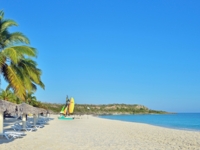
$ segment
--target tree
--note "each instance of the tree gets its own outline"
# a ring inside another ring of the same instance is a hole
[[[11,90],[6,90],[8,89],[4,90],[1,90],[0,93],[0,99],[8,101],[15,103],[16,103],[16,97]]]
[[[26,103],[33,105],[35,101],[37,101],[36,97],[34,95],[33,97],[33,92],[29,92],[31,93],[27,93],[26,96]]]
[[[29,46],[30,42],[28,38],[26,36],[19,32],[9,33],[8,28],[13,26],[17,26],[17,24],[15,21],[8,19],[4,19],[4,12],[0,10],[0,69],[1,73],[6,81],[7,81],[14,92],[20,99],[25,100],[25,98],[27,90],[29,91],[33,90],[34,84],[32,84],[32,88],[28,87],[31,84],[24,84],[27,83],[33,83],[33,82],[40,85],[44,87],[44,85],[42,82],[36,82],[35,78],[31,77],[29,77],[29,79],[32,81],[28,81],[28,75],[30,75],[31,74],[26,74],[27,70],[22,72],[22,68],[17,69],[16,67],[20,65],[23,61],[27,59],[27,57],[32,58],[37,56],[36,49]],[[41,73],[39,70],[33,75],[40,77]],[[35,67],[36,71],[37,69],[35,64]],[[40,81],[41,81],[40,78],[38,78]]]

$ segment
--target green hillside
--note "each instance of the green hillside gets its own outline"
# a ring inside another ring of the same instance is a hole
[[[85,104],[75,104],[74,114],[89,114],[98,115],[115,114],[152,114],[150,113],[159,114],[167,114],[168,112],[157,110],[153,110],[146,107],[142,105],[138,105],[136,104],[132,105],[128,104],[109,104],[103,105]],[[47,108],[55,113],[59,113],[61,109],[64,105],[64,104],[43,103]]]

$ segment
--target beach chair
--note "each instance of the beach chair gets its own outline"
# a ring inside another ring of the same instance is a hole
[[[38,128],[33,128],[27,127],[23,128],[21,125],[15,124],[12,126],[11,127],[12,129],[16,131],[26,131],[30,132],[38,130],[36,129]]]
[[[27,121],[26,124],[28,128],[35,128],[33,127],[38,128],[43,128],[45,126],[41,124],[42,125],[36,125],[38,124],[34,125],[29,121]]]
[[[9,133],[4,132],[3,134],[6,138],[8,140],[12,140],[12,139],[21,137],[23,136],[19,134]]]
[[[50,120],[50,118],[46,117],[41,117],[40,120],[42,120],[46,122],[49,122]]]
[[[14,134],[24,136],[26,135],[25,132],[21,132],[9,131],[4,131],[4,133],[9,134]]]
[[[48,124],[49,120],[45,118],[39,118],[36,124],[43,125]]]

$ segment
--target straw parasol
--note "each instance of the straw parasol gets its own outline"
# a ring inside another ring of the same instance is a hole
[[[39,112],[38,108],[36,107],[32,107],[31,109],[31,113],[34,114],[38,114]]]
[[[19,112],[25,113],[26,114],[35,113],[37,110],[32,106],[28,104],[24,103],[20,104],[19,103],[18,108]]]
[[[38,108],[39,113],[43,113],[43,114],[47,113],[47,110],[43,108]]]
[[[10,113],[16,112],[15,111],[17,104],[9,102],[10,101],[0,100],[0,110],[1,112],[6,111]]]
[[[54,111],[49,112],[51,111],[49,110],[47,110],[43,108],[33,107],[35,111],[33,112],[36,114],[42,114],[40,113],[45,114],[50,113]]]
[[[36,108],[32,106],[31,110],[31,114],[38,114],[38,112],[37,108]]]

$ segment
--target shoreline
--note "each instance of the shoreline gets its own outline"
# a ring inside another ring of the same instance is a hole
[[[198,117],[198,118],[194,118],[196,119],[195,122],[191,123],[193,122],[188,121],[187,122],[183,121],[183,117],[185,117],[185,116],[181,114],[189,114],[187,113],[179,113],[175,114],[139,114],[123,115],[119,114],[113,115],[99,115],[100,118],[123,121],[127,122],[140,123],[156,126],[161,127],[172,129],[174,129],[186,131],[195,131],[200,132],[200,126],[199,122],[198,122],[200,113],[191,113],[194,114],[198,114],[198,115],[194,117]],[[168,115],[169,115],[169,117],[167,116],[165,121],[165,116]],[[146,117],[142,118],[144,117],[140,117],[144,115]],[[192,117],[194,116],[189,116]],[[189,117],[188,119],[190,120]],[[191,121],[194,121],[194,119],[193,120]],[[126,117],[123,117],[124,116]],[[186,118],[187,120],[187,117]],[[147,119],[144,119],[145,118]]]
[[[146,123],[140,122],[136,122],[121,120],[116,120],[118,119],[114,120],[116,119],[103,118],[96,116],[92,116],[95,117],[102,119],[111,120],[112,120],[124,122],[133,123],[139,124],[143,124],[151,126],[164,128],[168,129],[172,129],[177,130],[184,131],[199,132],[200,134],[200,130],[191,129],[183,128],[177,128],[173,127],[175,128],[171,127],[158,125]]]
[[[191,149],[200,150],[200,132],[171,129],[152,125],[141,123],[128,122],[116,120],[112,120],[103,118],[86,115],[76,119],[68,121],[64,120],[57,120],[58,115],[50,116],[54,118],[54,120],[50,121],[49,124],[35,132],[25,132],[28,134],[24,137],[11,141],[0,139],[0,149],[3,150],[9,149],[14,150],[28,149],[45,150],[43,149],[55,150],[63,148],[71,150],[71,149],[92,150],[100,150],[105,149],[114,150],[118,149],[131,150],[144,149],[153,150],[157,149],[161,150],[172,149]]]
[[[185,128],[174,128],[176,127],[172,128],[174,127],[164,126],[158,125],[146,123],[140,122],[135,122],[127,121],[119,120],[115,120],[117,121],[127,122],[132,123],[144,124],[152,126],[166,128],[167,129],[171,129],[183,131],[199,132],[200,134],[200,130],[191,129]],[[103,118],[101,119],[114,120],[116,119]],[[102,117],[95,116],[94,117],[100,118]]]

